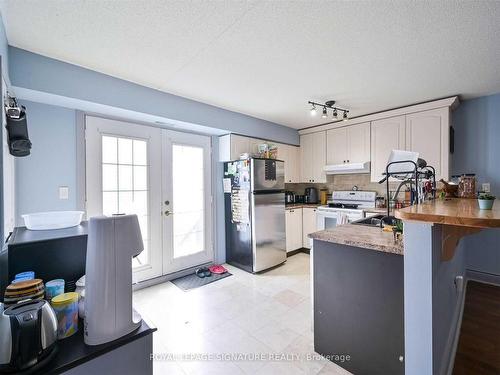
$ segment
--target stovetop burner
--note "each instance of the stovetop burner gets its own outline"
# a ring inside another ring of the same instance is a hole
[[[332,208],[336,208],[353,209],[357,209],[359,206],[359,204],[355,204],[337,203],[328,203],[328,207]]]

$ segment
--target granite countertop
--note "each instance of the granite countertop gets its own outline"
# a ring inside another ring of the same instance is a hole
[[[320,206],[321,206],[321,204],[301,203],[294,203],[290,204],[286,204],[285,207],[286,209],[301,208],[316,208]]]
[[[478,204],[477,199],[450,198],[438,199],[431,201],[397,210],[395,216],[400,219],[410,221],[418,221],[449,225],[482,228],[500,228],[500,204],[495,202],[492,210],[480,210]]]
[[[399,241],[396,243],[392,232],[383,232],[380,228],[363,225],[344,224],[334,228],[313,233],[308,236],[315,240],[341,244],[378,251],[396,254],[403,255],[403,242]]]

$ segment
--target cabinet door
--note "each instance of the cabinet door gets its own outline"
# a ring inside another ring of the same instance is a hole
[[[324,167],[326,164],[326,131],[321,132],[313,133],[313,144],[312,151],[312,182],[319,183],[326,183],[326,175],[324,171]]]
[[[327,164],[330,165],[341,164],[346,163],[348,158],[347,149],[348,142],[347,141],[347,127],[340,128],[332,129],[327,131]]]
[[[301,174],[301,182],[312,182],[313,178],[312,170],[313,158],[312,154],[313,146],[313,134],[306,134],[300,136]]]
[[[371,182],[379,182],[383,177],[390,154],[392,150],[406,150],[405,139],[405,130],[406,122],[404,114],[403,116],[394,117],[371,122]]]
[[[447,107],[406,115],[406,150],[419,152],[419,157],[426,160],[427,164],[433,166],[436,170],[436,179],[444,178],[446,181],[449,177],[449,109]]]
[[[300,182],[300,163],[301,165],[300,156],[300,148],[295,146],[287,145],[283,145],[282,148],[284,148],[283,157],[285,157],[285,183],[296,183]],[[279,155],[279,148],[278,151],[278,158],[282,158]]]
[[[285,217],[286,223],[286,251],[288,252],[302,248],[302,208],[297,208],[299,209],[293,208],[295,209],[287,209]]]
[[[358,124],[347,127],[347,163],[365,162],[370,161],[370,123],[366,123]]]
[[[316,208],[304,207],[302,210],[303,229],[302,234],[303,234],[302,239],[302,247],[310,249],[312,246],[312,239],[308,238],[308,234],[312,233],[317,231],[316,226]]]

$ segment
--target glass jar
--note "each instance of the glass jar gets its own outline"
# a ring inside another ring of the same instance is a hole
[[[461,198],[475,198],[476,196],[476,179],[475,174],[465,174],[461,176],[458,187],[458,196]]]

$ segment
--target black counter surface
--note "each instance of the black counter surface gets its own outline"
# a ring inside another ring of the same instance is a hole
[[[101,345],[93,346],[85,345],[83,334],[83,321],[80,319],[79,330],[74,335],[62,340],[58,340],[58,345],[57,352],[53,358],[45,365],[39,368],[34,372],[30,372],[30,374],[59,374],[69,370],[77,366],[96,358],[122,346],[146,336],[156,331],[157,329],[149,325],[143,319],[140,327],[131,333],[113,341]]]

